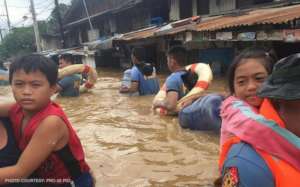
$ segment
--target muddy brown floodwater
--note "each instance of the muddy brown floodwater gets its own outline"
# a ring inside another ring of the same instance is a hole
[[[217,168],[219,147],[219,138],[217,134],[183,129],[179,126],[177,118],[171,117],[162,117],[152,114],[151,105],[154,96],[129,97],[125,95],[119,94],[120,80],[122,76],[122,72],[110,69],[98,69],[99,75],[97,84],[91,93],[82,94],[79,98],[56,98],[56,101],[62,106],[77,132],[85,149],[86,158],[93,171],[97,181],[96,187],[133,186],[213,186],[213,182],[219,173]],[[215,79],[209,90],[211,92],[224,90],[224,80],[220,79]],[[12,99],[12,95],[9,87],[0,87],[0,101]],[[166,75],[160,75],[161,83],[166,77]]]

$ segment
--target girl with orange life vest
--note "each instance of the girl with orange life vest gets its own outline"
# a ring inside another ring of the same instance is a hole
[[[298,178],[300,175],[300,163],[299,159],[300,153],[300,132],[299,128],[300,98],[300,54],[296,54],[283,59],[276,64],[272,74],[263,85],[259,91],[258,95],[265,98],[259,110],[255,112],[249,105],[233,97],[227,99],[222,106],[222,147],[220,161],[220,168],[222,175],[222,184],[225,186],[274,186],[279,187],[296,186],[300,186],[300,182]]]
[[[256,95],[257,88],[258,89],[266,78],[271,73],[275,58],[269,54],[266,50],[259,48],[247,48],[241,52],[238,56],[236,56],[233,62],[230,66],[228,70],[228,85],[230,94],[247,103],[251,106],[253,110],[257,111],[263,101]],[[222,137],[226,135],[226,133],[222,132],[223,128],[222,127],[221,132],[222,136],[221,137],[221,144],[222,142]],[[223,122],[219,114],[219,121]]]

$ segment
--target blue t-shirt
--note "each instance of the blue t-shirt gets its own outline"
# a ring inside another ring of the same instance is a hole
[[[165,85],[166,83],[166,92],[173,91],[179,92],[178,93],[179,97],[178,100],[182,98],[185,94],[184,88],[184,84],[181,76],[187,72],[185,71],[176,71],[178,72],[173,72],[171,75],[170,74],[166,80]]]
[[[144,76],[139,70],[136,66],[133,66],[131,70],[131,81],[134,82],[136,82],[135,81],[139,83],[138,90],[140,95],[151,95],[156,94],[159,90],[159,82],[157,78],[155,78],[145,79]]]
[[[235,144],[229,150],[227,158],[224,163],[222,170],[223,183],[229,183],[229,182],[233,183],[235,181],[229,181],[235,178],[237,179],[237,184],[234,186],[243,187],[275,187],[274,179],[271,171],[265,162],[257,152],[248,144],[241,142],[243,143]]]
[[[58,82],[59,86],[63,89],[60,91],[60,95],[66,97],[74,97],[79,96],[79,91],[81,80],[81,76],[78,74],[72,74],[74,75],[67,76],[62,79]]]

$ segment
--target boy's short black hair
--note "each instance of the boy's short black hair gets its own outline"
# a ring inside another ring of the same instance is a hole
[[[174,46],[170,48],[167,54],[169,56],[170,56],[175,59],[178,64],[178,65],[182,66],[186,66],[187,64],[187,51],[185,47],[178,45],[179,46]]]
[[[145,49],[142,47],[134,47],[132,50],[132,55],[140,62],[145,61]]]
[[[10,65],[9,72],[9,79],[10,85],[12,82],[13,75],[17,70],[22,70],[26,73],[30,73],[32,72],[39,71],[45,75],[50,85],[52,86],[56,84],[58,77],[58,68],[56,64],[50,59],[42,55],[34,54],[29,54],[31,55],[26,55],[18,58]]]
[[[69,63],[73,64],[74,62],[74,58],[72,54],[66,53],[65,54],[61,54],[59,57],[59,59],[62,59]]]

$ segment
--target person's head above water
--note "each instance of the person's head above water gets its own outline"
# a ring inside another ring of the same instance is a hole
[[[48,104],[51,96],[55,93],[56,89],[56,83],[58,75],[58,69],[56,64],[51,60],[41,55],[31,54],[33,55],[27,55],[19,58],[11,64],[9,72],[9,79],[14,97],[17,103],[21,105],[22,109],[29,112],[35,112],[39,110]]]
[[[66,54],[61,54],[59,57],[59,68],[63,68],[67,66],[72,65],[74,62],[74,58],[72,54],[64,53]]]
[[[144,61],[145,61],[145,56],[146,56],[145,52],[145,48],[141,47],[134,47],[132,50],[131,55],[132,63],[134,64],[138,64]]]
[[[58,77],[58,69],[55,63],[50,59],[44,56],[36,54],[30,54],[32,55],[28,55],[17,58],[10,66],[9,73],[9,81],[11,85],[15,73],[22,71],[26,73],[27,74],[39,71],[40,72],[44,75],[51,86],[56,84]]]
[[[235,58],[233,62],[230,66],[228,72],[228,85],[230,94],[235,96],[245,101],[249,104],[255,107],[261,106],[262,99],[258,97],[256,93],[258,89],[271,72],[275,59],[272,55],[265,50],[260,48],[248,48],[243,51]]]
[[[167,62],[169,70],[172,72],[176,71],[178,69],[182,68],[186,66],[188,61],[187,58],[187,51],[185,47],[178,45],[179,46],[174,46],[170,48],[167,54]]]

